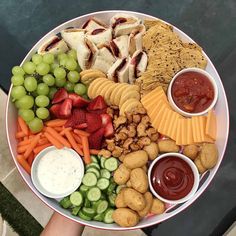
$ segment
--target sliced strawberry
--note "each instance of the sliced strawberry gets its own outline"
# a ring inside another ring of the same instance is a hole
[[[51,117],[60,118],[59,112],[61,105],[62,104],[55,104],[51,106],[49,110],[51,115],[53,116]]]
[[[101,115],[90,113],[86,113],[86,122],[88,126],[86,130],[86,131],[91,133],[97,130],[102,127],[102,120],[100,116]]]
[[[103,128],[104,127],[110,122],[112,122],[111,116],[108,114],[101,114],[100,117],[101,115],[102,123]]]
[[[91,113],[98,114],[105,114],[107,110],[107,108],[103,108],[105,109],[97,110],[87,110]]]
[[[83,123],[79,124],[76,124],[74,127],[74,128],[79,129],[84,129],[88,127],[87,123]]]
[[[100,129],[93,133],[88,137],[89,142],[89,146],[91,149],[95,149],[99,150],[101,148],[103,136],[104,134],[104,128],[100,128]]]
[[[80,109],[76,109],[78,108],[74,109],[73,110],[72,115],[68,120],[65,125],[65,127],[67,127],[80,128],[76,126],[78,126],[78,125],[86,123],[86,114],[84,110]]]
[[[113,122],[110,122],[105,126],[104,135],[107,139],[108,138],[112,137],[114,134],[114,129],[112,123]]]
[[[68,94],[65,88],[62,88],[58,90],[57,91],[54,95],[52,100],[52,104],[58,103],[64,101],[67,97],[68,99]]]
[[[105,102],[103,97],[100,95],[99,95],[90,102],[87,108],[88,111],[98,110],[102,110],[106,108],[107,108],[107,106]]]
[[[88,105],[90,101],[87,100],[80,96],[75,93],[71,93],[68,95],[71,100],[72,98],[73,103],[73,107],[83,108],[88,106],[86,105]]]
[[[59,113],[60,117],[65,118],[69,118],[71,116],[72,106],[72,100],[68,98],[66,98],[62,103],[60,107]]]

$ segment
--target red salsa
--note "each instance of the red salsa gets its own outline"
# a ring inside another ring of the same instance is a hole
[[[201,112],[208,108],[211,104],[213,102],[214,96],[214,89],[212,84],[208,78],[204,75],[200,73],[196,72],[186,72],[181,74],[177,77],[173,83],[172,87],[172,91],[171,91],[173,99],[176,105],[182,110],[186,112],[192,113],[196,113]]]
[[[178,157],[172,156],[167,157],[163,158],[156,162],[153,168],[151,173],[151,177],[152,185],[157,194],[164,198],[168,200],[178,200],[186,196],[191,190],[193,186],[194,182],[194,175],[192,170],[190,166],[183,160]]]

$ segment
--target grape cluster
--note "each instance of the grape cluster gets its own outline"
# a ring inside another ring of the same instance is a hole
[[[80,68],[77,62],[76,50],[71,50],[66,53],[62,53],[55,56],[53,54],[49,53],[43,55],[35,54],[32,57],[31,61],[25,62],[22,67],[18,66],[13,66],[12,71],[13,75],[11,79],[13,86],[11,93],[12,100],[18,109],[19,114],[27,123],[32,132],[39,132],[43,127],[43,120],[48,119],[50,114],[48,109],[50,105],[50,101],[53,97],[58,88],[64,87],[69,92],[74,92],[82,96],[87,98],[87,89],[85,85],[79,82],[80,80]]]

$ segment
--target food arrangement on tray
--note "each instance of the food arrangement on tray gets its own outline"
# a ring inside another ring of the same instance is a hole
[[[218,158],[218,150],[216,144],[216,126],[217,118],[213,109],[217,101],[218,90],[213,78],[205,70],[208,62],[197,44],[183,42],[170,25],[158,20],[142,20],[132,15],[124,14],[116,14],[111,17],[109,25],[97,18],[90,18],[81,27],[65,29],[47,40],[32,57],[30,61],[24,63],[22,67],[18,66],[13,67],[11,98],[18,110],[17,151],[17,160],[29,175],[37,175],[37,184],[33,178],[35,186],[39,183],[45,196],[50,196],[50,184],[55,187],[53,194],[60,196],[59,203],[61,207],[70,210],[73,215],[88,221],[92,220],[107,223],[115,223],[123,227],[134,227],[144,218],[162,214],[171,206],[186,201],[192,197],[198,188],[199,176],[216,165]],[[83,168],[76,162],[70,165],[63,160],[61,151],[65,151],[63,155],[68,155],[71,148],[84,162]],[[47,168],[44,159],[50,157],[55,161],[47,164],[52,166]],[[80,178],[75,178],[77,164],[77,171],[84,175]],[[43,179],[44,173],[48,174],[48,184]],[[63,191],[66,186],[69,192]]]

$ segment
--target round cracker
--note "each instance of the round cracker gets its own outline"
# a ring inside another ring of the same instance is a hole
[[[124,93],[123,91],[122,97],[121,95],[119,106],[123,106],[121,105],[127,100],[131,98],[133,98],[137,100],[140,100],[140,93],[135,90],[130,90],[132,91],[127,91],[127,93]]]
[[[102,84],[101,82],[95,91],[97,97],[97,95],[101,95],[101,92],[104,88],[105,87],[108,85],[108,86],[113,83],[112,82],[111,80],[106,80],[108,81],[104,81]]]
[[[107,104],[110,105],[114,105],[111,101],[111,95],[113,91],[117,89],[118,85],[117,83],[113,83],[105,92],[104,94],[104,98]]]
[[[138,101],[139,104],[139,101],[133,98],[130,99],[129,99],[123,103],[123,104],[120,108],[120,115],[124,115],[127,110],[128,112],[128,109],[127,108],[132,106],[129,105],[134,103],[135,105]]]
[[[123,90],[125,90],[129,85],[125,83],[120,83],[122,84],[119,84],[118,88],[112,92],[111,96],[110,97],[110,98],[114,105],[115,105],[119,106],[120,98],[123,92]]]
[[[108,89],[109,91],[109,88],[115,83],[111,81],[111,82],[104,84],[104,87],[103,85],[101,90],[99,90],[99,95],[103,96],[104,98],[105,96],[105,94]]]
[[[103,72],[99,71],[93,71],[95,72],[90,72],[82,75],[81,78],[83,80],[89,79],[92,78],[96,79],[97,78],[102,77],[106,77],[106,76]]]
[[[109,79],[103,78],[98,78],[92,82],[89,87],[88,96],[91,98],[95,98],[96,96],[96,95],[95,93],[97,89],[100,85],[101,84],[105,82],[105,81]]]

